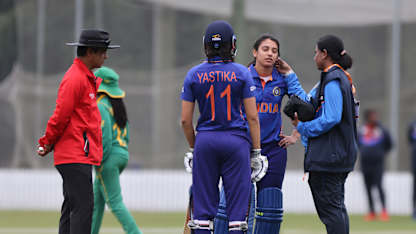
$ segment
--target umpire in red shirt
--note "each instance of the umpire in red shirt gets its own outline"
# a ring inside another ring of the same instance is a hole
[[[92,70],[101,67],[107,57],[106,49],[118,48],[119,46],[110,44],[109,33],[99,30],[83,30],[78,42],[66,44],[77,47],[77,57],[62,79],[58,92],[55,109],[47,124],[45,135],[38,140],[39,145],[38,154],[44,156],[54,150],[54,164],[63,179],[63,192],[64,200],[62,206],[59,227],[59,234],[90,234],[93,208],[92,165],[100,165],[102,158],[102,138],[100,113],[96,103],[96,95],[101,79],[94,76]]]

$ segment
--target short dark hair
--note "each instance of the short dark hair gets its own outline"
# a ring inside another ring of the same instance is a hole
[[[82,46],[78,46],[77,49],[77,57],[83,57],[87,55],[87,51],[89,47],[91,49],[93,53],[103,52],[107,50],[107,48],[101,47],[90,47]]]
[[[329,56],[332,60],[334,63],[338,64],[345,70],[346,70],[352,67],[353,61],[351,56],[344,51],[344,45],[342,40],[336,36],[332,35],[326,35],[318,39],[317,46],[317,48],[322,51],[326,50]]]
[[[277,44],[278,50],[278,56],[280,56],[280,44],[277,38],[270,34],[262,34],[255,42],[253,46],[253,49],[257,51],[258,51],[260,44],[267,39],[269,39],[273,41]],[[247,65],[249,66],[253,64],[255,64],[256,60],[255,58]]]

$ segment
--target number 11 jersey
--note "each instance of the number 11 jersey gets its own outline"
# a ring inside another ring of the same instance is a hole
[[[232,62],[225,62],[221,59],[210,59],[210,62],[205,62],[194,67],[190,70],[185,78],[181,96],[182,100],[193,102],[197,99],[200,115],[196,129],[198,131],[208,131],[243,130],[247,130],[247,123],[242,112],[243,99],[255,96],[254,91],[256,87],[247,68],[240,64]]]

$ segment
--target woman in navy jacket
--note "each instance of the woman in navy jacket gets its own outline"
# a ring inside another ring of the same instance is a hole
[[[300,97],[304,100],[311,102],[316,107],[316,114],[313,120],[301,123],[296,116],[292,122],[301,135],[305,148],[304,170],[309,173],[308,183],[310,187],[317,212],[321,221],[325,224],[328,234],[349,234],[349,220],[344,201],[344,185],[349,172],[353,170],[357,155],[356,105],[353,93],[354,89],[350,75],[345,70],[352,66],[352,59],[344,49],[343,41],[334,35],[327,35],[320,38],[316,44],[314,60],[318,69],[322,71],[319,83],[313,88],[309,94],[303,93]]]

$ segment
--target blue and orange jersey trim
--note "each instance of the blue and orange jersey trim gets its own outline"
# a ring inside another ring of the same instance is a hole
[[[229,64],[221,58],[217,57],[205,61],[195,66],[189,70],[184,80],[181,96],[181,99],[186,101],[197,102],[200,114],[196,128],[197,131],[209,131],[239,129],[245,131],[247,128],[247,122],[242,114],[241,108],[243,100],[246,98],[254,97],[256,88],[253,83],[251,76],[246,67],[242,65],[229,60]]]
[[[328,72],[331,68],[336,66],[337,67],[341,69],[345,74],[348,78],[349,81],[352,86],[353,84],[352,78],[350,74],[350,73],[346,71],[338,64],[333,64],[323,70],[324,72]]]
[[[205,63],[226,63],[233,62],[233,60],[232,59],[228,59],[224,60],[223,58],[219,57],[216,57],[212,58],[208,58],[203,61]]]

